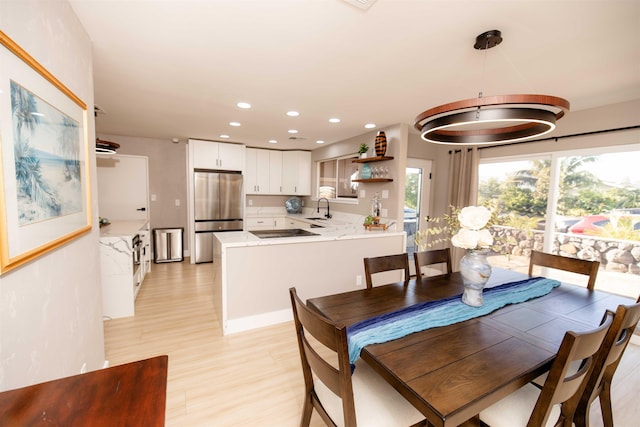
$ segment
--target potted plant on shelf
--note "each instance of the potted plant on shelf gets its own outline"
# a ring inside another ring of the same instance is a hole
[[[360,144],[358,151],[360,158],[365,158],[367,157],[367,153],[369,149],[369,148],[365,143],[361,143],[363,144]]]

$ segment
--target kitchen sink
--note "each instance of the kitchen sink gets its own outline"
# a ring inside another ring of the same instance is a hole
[[[314,236],[318,236],[319,234],[311,232],[307,230],[301,229],[283,229],[279,230],[259,230],[251,231],[249,232],[262,239],[269,238],[278,238],[297,237]]]
[[[325,220],[328,218],[322,217],[309,217],[304,219],[311,220],[316,220],[314,221],[321,220]]]

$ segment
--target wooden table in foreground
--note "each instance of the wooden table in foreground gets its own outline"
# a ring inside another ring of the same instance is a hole
[[[168,357],[165,355],[77,375],[0,393],[0,425],[5,426],[86,426],[99,427],[103,426],[152,427],[164,426],[165,416],[166,392]]]
[[[478,424],[478,413],[548,370],[566,331],[586,331],[598,325],[606,309],[615,310],[618,305],[634,303],[632,299],[597,291],[591,292],[584,288],[563,284],[546,296],[506,307],[488,315],[448,326],[430,329],[385,343],[365,346],[360,357],[369,364],[387,381],[425,415],[430,424],[440,427]],[[362,320],[421,302],[441,299],[463,293],[462,279],[459,273],[413,280],[406,287],[401,283],[310,299],[306,301],[312,308],[334,321],[349,325]]]

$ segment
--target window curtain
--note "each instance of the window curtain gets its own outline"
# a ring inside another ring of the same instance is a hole
[[[459,209],[468,206],[477,204],[478,180],[479,154],[477,147],[469,148],[464,147],[460,150],[455,150],[449,151],[449,175],[448,180],[449,184],[448,201],[448,206],[453,206]],[[449,242],[452,252],[452,262],[455,271],[465,251],[461,248],[453,247]]]

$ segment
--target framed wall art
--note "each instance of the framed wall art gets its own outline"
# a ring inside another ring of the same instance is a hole
[[[86,105],[54,76],[4,33],[0,30],[0,174],[2,182],[0,186],[0,274],[33,260],[89,231],[92,227],[89,172],[88,117]]]

